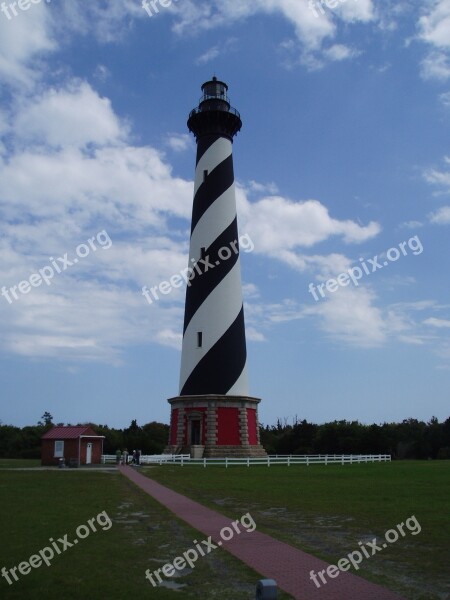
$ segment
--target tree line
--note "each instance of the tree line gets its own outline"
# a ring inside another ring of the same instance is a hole
[[[160,454],[167,445],[169,433],[169,426],[161,423],[151,422],[139,427],[136,420],[132,421],[129,427],[122,429],[111,428],[106,425],[90,423],[67,424],[63,423],[53,423],[53,416],[46,411],[37,425],[20,428],[15,426],[0,424],[0,458],[41,458],[41,438],[43,434],[54,426],[75,425],[91,426],[98,435],[105,436],[103,448],[104,454],[115,454],[118,449],[122,450],[126,448],[128,451],[141,450],[143,454]]]
[[[292,425],[279,420],[275,426],[264,426],[261,431],[261,441],[269,454],[390,454],[395,459],[450,459],[450,417],[441,424],[435,416],[428,422],[420,421],[416,419],[406,419],[399,423],[388,423],[367,425],[354,421],[339,420],[319,425],[296,419]]]
[[[420,421],[416,419],[407,419],[399,423],[388,423],[367,425],[354,421],[341,420],[318,425],[296,418],[292,424],[278,419],[276,426],[262,425],[260,429],[261,442],[269,454],[390,454],[395,459],[450,459],[450,417],[441,423],[433,416],[429,422]],[[132,451],[137,448],[144,454],[160,454],[168,444],[169,426],[158,422],[151,422],[141,426],[133,419],[129,427],[122,429],[111,428],[106,425],[87,423],[81,424],[92,427],[98,434],[104,436],[104,454],[114,454],[117,449]],[[0,458],[40,458],[41,436],[54,425],[52,414],[45,412],[38,424],[21,428],[0,423]],[[59,427],[65,423],[56,423]]]

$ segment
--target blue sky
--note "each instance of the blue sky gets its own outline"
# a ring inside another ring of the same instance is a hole
[[[189,111],[197,105],[201,84],[214,74],[228,83],[232,104],[240,111],[244,126],[233,143],[240,233],[251,239],[254,250],[241,253],[251,394],[261,398],[260,419],[265,425],[296,417],[319,423],[336,419],[358,420],[364,423],[449,417],[450,361],[449,238],[450,216],[450,0],[401,1],[331,0],[325,6],[303,0],[177,0],[149,16],[139,0],[103,1],[53,0],[22,4],[13,11],[8,1],[0,15],[0,326],[1,422],[18,425],[35,424],[47,409],[58,422],[96,422],[124,428],[132,420],[169,422],[168,398],[178,394],[184,287],[172,291],[150,305],[142,295],[142,286],[157,286],[186,267],[196,146],[185,125]]]

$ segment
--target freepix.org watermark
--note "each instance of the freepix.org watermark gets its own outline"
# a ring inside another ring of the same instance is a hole
[[[316,302],[326,297],[326,292],[333,293],[337,291],[340,287],[347,287],[351,282],[357,287],[364,274],[368,276],[396,261],[402,256],[407,256],[409,248],[415,257],[423,252],[423,247],[419,238],[416,234],[408,240],[400,243],[398,247],[392,247],[386,253],[387,260],[381,262],[378,255],[371,259],[366,260],[362,258],[359,259],[361,266],[355,266],[342,273],[335,278],[330,278],[324,283],[316,285],[310,283],[308,289]],[[317,292],[321,295],[319,298]]]
[[[418,535],[421,531],[421,527],[416,517],[413,515],[404,522],[398,524],[395,529],[388,530],[385,534],[384,542],[377,544],[377,538],[373,538],[372,542],[358,542],[360,549],[349,553],[346,557],[340,559],[336,565],[331,565],[317,573],[313,570],[310,571],[310,579],[318,588],[327,583],[326,576],[332,579],[338,577],[341,573],[349,570],[353,566],[354,570],[359,570],[359,566],[365,559],[369,559],[379,552],[398,541],[400,536],[404,537],[408,534],[404,530],[404,526],[413,535]],[[317,580],[320,579],[321,583]]]
[[[340,3],[344,3],[348,1],[352,2],[356,2],[359,0],[309,0],[308,3],[309,8],[314,14],[317,19],[319,14],[324,15],[325,11],[323,7],[325,5],[329,9],[335,9]]]
[[[160,568],[152,572],[148,568],[145,573],[145,576],[151,583],[154,588],[163,581],[160,572],[166,577],[173,577],[177,571],[182,571],[188,566],[194,570],[196,561],[201,557],[208,555],[214,550],[222,546],[223,542],[228,542],[233,538],[235,534],[242,534],[241,525],[246,533],[252,533],[256,528],[256,524],[250,513],[247,513],[238,520],[231,522],[230,525],[222,528],[219,535],[221,539],[215,544],[210,536],[206,539],[199,542],[196,540],[193,541],[194,546],[183,553],[182,556],[177,556],[171,563],[167,563]]]
[[[1,575],[7,582],[10,585],[19,580],[18,572],[24,576],[28,575],[32,569],[36,569],[40,567],[44,564],[49,567],[56,554],[59,555],[75,545],[81,540],[85,539],[89,536],[91,532],[97,532],[96,524],[104,531],[110,530],[112,522],[106,511],[103,511],[95,517],[88,520],[86,524],[79,525],[76,530],[76,537],[71,543],[68,539],[68,533],[56,541],[52,538],[48,538],[52,546],[47,546],[40,550],[29,558],[28,561],[24,561],[9,569],[2,567],[1,571]]]
[[[150,305],[155,301],[159,300],[158,292],[163,295],[168,295],[176,288],[180,288],[185,283],[190,287],[193,279],[211,270],[220,265],[220,263],[229,259],[234,255],[238,254],[241,249],[247,253],[252,252],[254,248],[253,242],[248,234],[239,235],[239,240],[234,240],[227,246],[221,247],[217,252],[218,259],[214,262],[210,262],[210,256],[205,254],[199,261],[191,257],[192,267],[187,267],[171,277],[167,281],[163,281],[156,286],[151,287],[149,290],[147,286],[142,286],[142,294]]]
[[[26,295],[34,288],[40,287],[44,283],[48,286],[50,286],[55,275],[61,273],[88,256],[92,251],[96,252],[99,246],[104,250],[109,249],[112,245],[112,241],[106,231],[102,230],[97,235],[78,245],[75,250],[76,257],[70,260],[67,252],[61,257],[55,258],[49,257],[50,265],[45,266],[34,273],[26,280],[21,281],[18,285],[8,288],[4,285],[1,289],[1,294],[6,300],[10,304],[19,299],[19,294]]]
[[[1,12],[5,15],[8,20],[12,20],[13,17],[17,17],[19,14],[17,7],[20,11],[24,12],[28,11],[34,4],[39,4],[44,0],[18,0],[11,2],[1,2],[0,7]],[[46,3],[50,3],[52,0],[45,0]]]
[[[166,8],[171,6],[174,1],[176,2],[179,0],[142,0],[142,6],[150,18],[154,16],[154,15],[159,13],[159,6]]]

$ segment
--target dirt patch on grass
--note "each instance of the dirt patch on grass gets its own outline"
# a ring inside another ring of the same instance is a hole
[[[361,550],[360,542],[364,545],[376,538],[379,546],[385,539],[372,531],[358,531],[353,524],[354,518],[325,515],[301,515],[291,512],[284,507],[273,507],[265,508],[262,504],[254,503],[250,506],[241,502],[234,498],[228,497],[213,500],[218,506],[236,511],[250,512],[259,529],[278,539],[281,539],[332,564],[336,564],[339,559],[344,558],[351,552]],[[408,537],[400,537],[398,541],[370,557],[364,559],[359,570],[352,569],[349,571],[395,590],[411,600],[450,600],[450,588],[443,575],[440,581],[417,574],[412,566],[401,560],[401,553],[408,549]],[[369,545],[367,549],[370,556],[372,551]],[[390,559],[395,554],[395,561]]]

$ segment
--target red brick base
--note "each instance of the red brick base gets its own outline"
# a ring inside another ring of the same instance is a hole
[[[196,456],[211,457],[247,457],[266,456],[266,452],[260,443],[257,407],[261,399],[244,396],[205,395],[199,396],[180,396],[167,400],[171,405],[171,423],[169,443],[164,452],[173,454],[182,453],[189,453]]]

